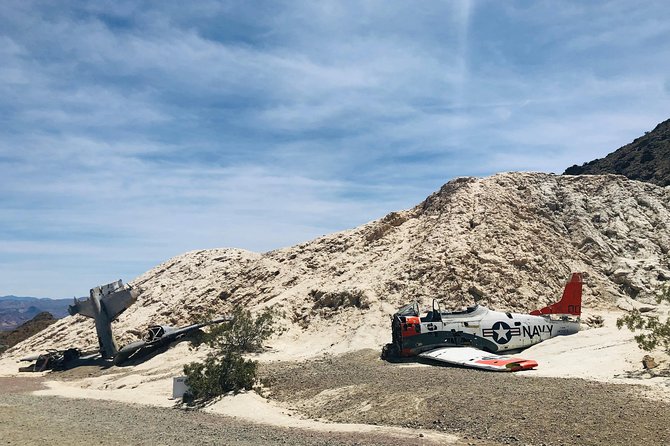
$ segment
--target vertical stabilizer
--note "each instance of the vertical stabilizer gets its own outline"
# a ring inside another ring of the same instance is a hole
[[[555,314],[581,316],[582,285],[582,273],[572,273],[571,279],[566,285],[561,300],[553,304],[538,310],[534,310],[529,314],[533,315],[544,315]]]

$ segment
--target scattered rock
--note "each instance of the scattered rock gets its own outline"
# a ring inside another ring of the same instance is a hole
[[[598,315],[595,315],[588,317],[584,322],[586,325],[592,328],[600,328],[604,326],[604,320],[602,316]]]
[[[463,368],[441,367],[402,367],[378,359],[378,351],[360,351],[353,353],[335,356],[328,363],[319,361],[279,362],[261,365],[261,376],[272,376],[271,399],[278,402],[299,406],[305,417],[324,419],[334,422],[393,425],[421,429],[424,433],[445,431],[461,437],[460,445],[477,438],[480,445],[520,444],[545,445],[630,445],[639,443],[647,435],[647,444],[662,445],[667,437],[670,403],[659,401],[652,403],[641,395],[636,387],[578,379],[527,377],[521,378],[508,374],[485,373]],[[394,410],[412,401],[412,411]],[[372,406],[362,411],[364,401],[373,401]],[[649,440],[649,432],[659,432],[658,438]],[[449,390],[445,391],[445,383],[449,383]]]
[[[656,306],[639,302],[629,297],[618,298],[616,303],[617,307],[623,310],[628,311],[638,310],[642,313],[645,313],[655,311],[657,307]]]
[[[645,355],[642,360],[643,368],[647,370],[656,368],[658,365],[653,357],[649,355]]]

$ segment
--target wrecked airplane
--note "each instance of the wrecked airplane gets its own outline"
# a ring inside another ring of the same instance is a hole
[[[582,295],[582,273],[573,273],[564,290],[561,300],[553,304],[528,314],[494,311],[481,306],[468,307],[465,311],[441,312],[435,300],[432,310],[422,317],[417,303],[407,305],[394,314],[392,320],[392,343],[387,344],[382,351],[382,359],[417,356],[431,360],[450,364],[496,371],[516,371],[537,368],[537,362],[513,356],[496,354],[500,352],[518,351],[556,336],[573,334],[579,332]]]
[[[223,317],[214,320],[182,327],[174,328],[176,327],[156,325],[149,327],[143,340],[133,342],[122,347],[114,358],[114,363],[118,365],[130,360],[141,357],[158,350],[182,339],[208,325],[232,321],[232,317]]]
[[[105,359],[111,359],[115,357],[119,350],[111,328],[111,323],[124,311],[131,305],[136,302],[139,291],[128,285],[124,285],[121,279],[109,284],[96,287],[90,290],[90,297],[84,301],[75,299],[74,304],[68,307],[69,314],[73,316],[77,314],[94,319],[99,345],[100,354]]]
[[[144,339],[126,345],[119,349],[118,345],[113,333],[111,323],[118,318],[120,314],[136,302],[141,291],[119,280],[108,284],[95,287],[90,290],[89,298],[80,300],[75,298],[73,305],[69,305],[68,312],[73,316],[78,314],[94,319],[99,348],[97,353],[82,353],[79,349],[71,348],[64,350],[55,350],[22,358],[21,361],[34,363],[18,370],[36,372],[48,370],[62,370],[84,364],[100,364],[101,359],[107,366],[112,364],[119,365],[127,361],[148,355],[181,340],[206,326],[219,323],[232,321],[232,317],[223,317],[213,320],[182,327],[175,327],[160,325],[150,326]]]

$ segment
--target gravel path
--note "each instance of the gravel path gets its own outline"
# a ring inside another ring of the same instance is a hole
[[[576,379],[563,379],[520,376],[510,373],[494,373],[463,368],[393,364],[379,360],[378,351],[366,350],[346,355],[299,363],[275,363],[262,366],[263,380],[270,390],[270,398],[287,403],[311,416],[335,421],[393,425],[407,427],[439,429],[466,439],[481,439],[508,444],[557,445],[670,445],[670,404],[642,398],[635,386],[608,384]]]
[[[125,404],[106,401],[37,396],[24,393],[40,388],[39,380],[20,378],[0,378],[0,445],[33,445],[37,444],[73,446],[105,445],[251,445],[279,445],[283,444],[300,446],[315,445],[388,445],[429,444],[417,435],[415,441],[383,434],[359,433],[334,433],[282,428],[240,421],[233,418],[193,411]]]

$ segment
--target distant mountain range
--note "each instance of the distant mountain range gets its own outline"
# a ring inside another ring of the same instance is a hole
[[[72,303],[72,299],[56,299],[27,297],[8,295],[10,296],[0,296],[0,331],[7,331],[12,330],[35,317],[38,314],[45,311],[51,313],[56,319],[64,317],[68,314],[67,309],[68,305]]]
[[[670,186],[670,119],[659,124],[651,131],[604,157],[585,163],[580,166],[574,165],[566,170],[563,174],[574,175],[621,174],[631,179],[648,182],[661,186]]]

